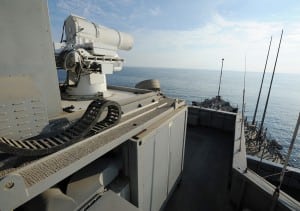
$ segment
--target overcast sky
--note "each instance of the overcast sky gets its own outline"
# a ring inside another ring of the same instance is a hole
[[[300,72],[300,1],[295,0],[175,0],[99,0],[52,0],[48,1],[53,40],[57,42],[60,38],[64,19],[71,13],[84,17],[96,23],[129,33],[133,36],[135,41],[133,49],[128,52],[120,52],[119,55],[125,58],[127,66],[184,68],[207,69],[219,70],[221,58],[225,58],[224,69],[231,70],[243,70],[245,54],[247,59],[247,71],[262,71],[264,66],[270,37],[274,36],[267,71],[272,71],[282,28],[284,30],[283,39],[277,67],[278,72]]]

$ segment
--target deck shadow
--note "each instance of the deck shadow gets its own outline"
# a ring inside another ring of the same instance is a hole
[[[233,133],[224,132],[216,129],[197,126],[199,127],[187,127],[187,136],[185,152],[185,156],[183,176],[181,181],[166,205],[164,211],[181,211],[185,210],[189,211],[204,210],[206,211],[231,210],[228,198],[228,184],[230,172],[232,164],[233,148],[233,143],[234,137]]]

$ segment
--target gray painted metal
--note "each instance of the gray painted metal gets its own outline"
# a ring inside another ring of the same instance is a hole
[[[53,46],[51,37],[49,20],[47,4],[46,0],[32,0],[28,1],[8,0],[2,0],[0,4],[0,14],[1,40],[0,38],[1,49],[5,49],[0,52],[0,77],[13,77],[20,76],[31,77],[34,84],[40,93],[41,101],[45,104],[49,117],[53,117],[57,115],[61,112],[59,87],[56,72]],[[12,83],[4,90],[19,90],[18,84]]]
[[[134,137],[129,144],[128,154],[129,158],[128,163],[128,175],[130,178],[131,195],[132,203],[141,209],[147,211],[147,210],[151,211],[160,210],[166,201],[174,186],[178,180],[182,172],[183,156],[185,137],[185,130],[187,110],[185,106],[174,113],[167,116],[163,119],[157,122],[148,128],[148,130],[141,133]]]
[[[109,92],[111,92],[111,96],[105,99],[118,102],[121,106],[121,111],[122,109],[123,116],[137,111],[145,107],[150,106],[154,104],[157,104],[160,99],[164,97],[159,94],[159,93],[148,91],[135,89],[131,88],[121,87],[110,87]],[[91,101],[70,101],[62,100],[62,107],[74,106],[73,113],[64,113],[50,120],[55,120],[63,118],[67,118],[71,121],[75,120],[81,117]]]
[[[266,181],[266,180],[247,168],[246,150],[245,145],[244,129],[240,129],[241,125],[243,128],[244,126],[241,122],[241,114],[237,114],[235,128],[234,147],[232,169],[233,167],[231,182],[231,191],[230,198],[237,207],[239,209],[243,208],[247,208],[253,210],[267,210],[270,208],[272,201],[272,196],[275,190],[275,186]],[[287,194],[281,191],[275,210],[300,210],[300,203]]]
[[[172,188],[175,184],[177,180],[183,169],[184,154],[185,136],[186,123],[187,111],[186,112],[173,118],[174,120],[175,121],[169,123],[170,131],[169,149],[170,155],[169,169],[168,180],[168,193],[169,195]]]
[[[159,80],[155,79],[151,79],[149,80],[145,80],[140,82],[135,85],[136,88],[151,90],[156,91],[160,91],[160,84]]]
[[[108,188],[109,189],[116,193],[118,195],[125,199],[125,200],[130,201],[130,193],[129,178],[121,176],[122,177],[119,177],[110,184]]]
[[[60,188],[55,187],[51,188],[50,188],[30,201],[30,202],[22,206],[22,210],[25,211],[39,210],[40,211],[51,211],[64,210],[66,211],[71,210],[75,210],[76,206],[76,202],[70,197],[63,193]]]
[[[48,116],[46,110],[46,106],[42,96],[40,92],[31,77],[25,76],[20,76],[8,77],[0,76],[0,136],[7,138],[21,140],[37,135],[41,132],[48,123]],[[17,87],[10,89],[7,89],[13,85]],[[0,70],[0,74],[1,76],[1,68]]]
[[[121,160],[119,159],[114,160],[110,159],[101,158],[80,170],[70,177],[70,180],[67,186],[66,191],[66,195],[74,199],[77,205],[77,208],[81,207],[89,201],[90,201],[92,197],[98,193],[103,193],[105,187],[113,181],[118,175],[121,168]]]
[[[100,134],[98,134],[58,152],[38,160],[7,175],[0,181],[0,196],[1,194],[0,202],[1,210],[10,210],[15,208],[51,187],[52,186],[80,169],[119,145],[142,131],[146,130],[148,127],[174,111],[173,104],[174,101],[170,99],[166,99],[154,108],[148,108],[148,112],[141,110],[141,114],[135,113],[126,117],[116,126]],[[11,186],[8,184],[14,184]]]
[[[221,129],[221,130],[233,132],[235,130],[236,114],[237,113],[221,111],[205,108],[194,106],[190,106],[188,112],[189,112],[188,123],[190,125],[194,125],[194,126],[198,125],[202,126],[211,127],[217,129]]]
[[[92,206],[87,209],[87,211],[121,211],[119,210],[126,211],[139,211],[139,209],[135,207],[127,201],[122,198],[112,191],[108,190],[110,191],[105,192],[104,195],[99,198]]]
[[[165,211],[198,210],[230,210],[232,209],[227,209],[229,204],[228,195],[228,184],[230,175],[232,159],[233,137],[234,134],[212,128],[201,126],[195,126],[187,127],[185,162],[183,174],[180,182],[170,199],[166,204]]]
[[[280,172],[282,171],[283,165],[281,164],[275,163],[268,160],[262,159],[260,162],[260,158],[259,158],[255,156],[247,155],[247,162],[248,168],[249,168],[262,177],[273,184],[277,184],[279,180]],[[288,166],[286,170],[286,174],[285,177],[283,181],[283,191],[287,193],[297,200],[298,201],[300,201],[300,186],[299,182],[300,178],[300,169]]]

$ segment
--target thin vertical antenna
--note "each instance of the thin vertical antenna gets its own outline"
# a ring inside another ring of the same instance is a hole
[[[264,78],[267,65],[269,56],[270,49],[272,41],[272,35],[271,37],[268,50],[267,56],[265,64],[262,78],[259,92],[257,101],[254,114],[252,122],[252,125],[256,124],[255,123],[256,116],[259,103],[262,89]]]
[[[64,21],[63,25],[61,38],[60,43],[64,42],[63,41],[64,34],[65,30],[65,27],[66,21]]]
[[[244,74],[243,89],[243,93],[242,108],[242,113],[241,128],[241,132],[240,130],[241,138],[242,136],[242,131],[244,122],[244,118],[245,104],[245,85],[246,79],[245,81],[246,77],[246,56],[245,54],[244,69]],[[240,140],[240,152],[241,150],[241,144],[242,138]]]
[[[271,80],[270,85],[268,92],[267,98],[263,114],[262,119],[258,133],[256,139],[258,139],[260,137],[263,127],[265,117],[268,105],[270,94],[272,86],[274,75],[276,67],[277,62],[280,49],[282,39],[283,31],[282,29],[279,45],[278,48],[275,62],[274,66]],[[261,144],[260,142],[259,149],[260,150],[261,148]]]
[[[286,170],[293,147],[298,133],[300,122],[300,114],[299,112],[298,118],[293,135],[289,148],[287,156],[282,169],[280,176],[279,183],[275,190],[273,194],[273,198],[272,205],[270,210],[272,210],[273,211],[275,207],[277,201],[280,193],[280,189],[283,182]]]
[[[222,58],[221,72],[220,75],[219,84],[217,97],[219,98],[220,97],[219,92],[220,94],[220,88],[222,76],[223,64],[224,58]]]

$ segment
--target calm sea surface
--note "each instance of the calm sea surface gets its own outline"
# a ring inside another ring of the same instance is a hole
[[[213,97],[217,95],[219,75],[219,71],[203,70],[148,68],[125,67],[122,71],[107,76],[108,83],[113,85],[134,87],[137,82],[148,79],[159,79],[163,93],[170,97],[185,99],[190,105],[192,101],[199,101],[205,98]],[[300,109],[300,74],[275,73],[274,79],[267,112],[264,125],[268,128],[269,133],[271,137],[276,139],[284,147],[283,152],[286,153],[290,142]],[[230,101],[233,105],[237,105],[240,109],[242,104],[243,82],[243,72],[229,71],[223,70],[223,75],[220,95],[225,99]],[[245,96],[246,108],[245,112],[248,120],[252,120],[262,75],[262,73],[248,72],[246,75],[246,92]],[[262,114],[265,102],[271,77],[271,73],[266,73],[263,89],[257,116],[257,121],[261,121]],[[300,133],[299,133],[292,156],[291,162],[296,166],[300,167]]]

